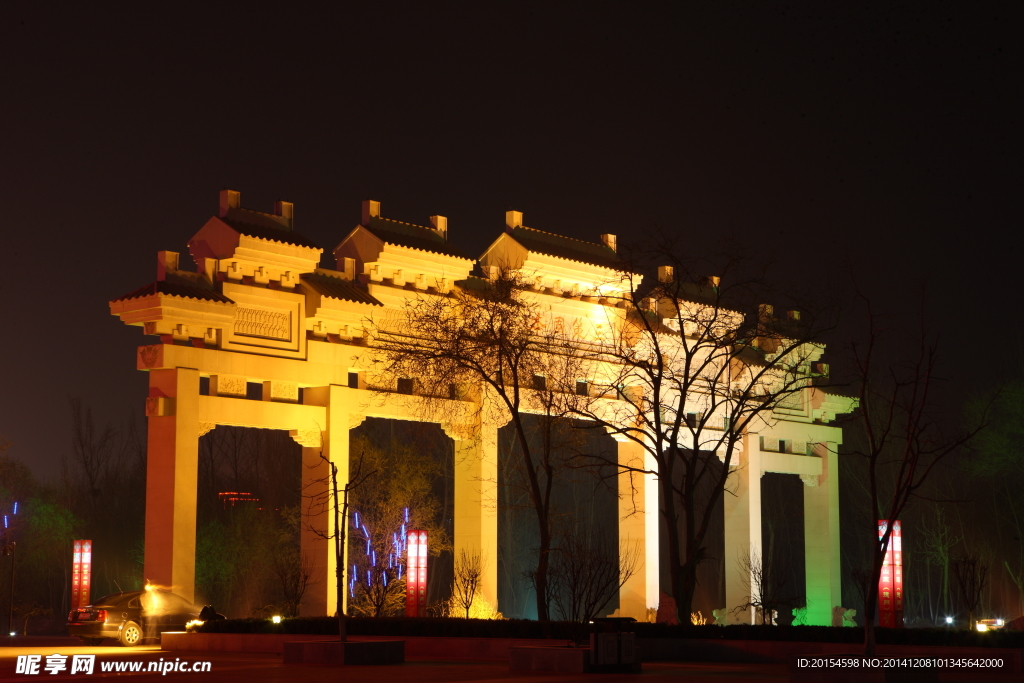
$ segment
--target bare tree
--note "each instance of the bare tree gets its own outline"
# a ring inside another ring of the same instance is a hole
[[[300,525],[299,510],[294,507],[281,512],[286,523],[284,528],[278,533],[278,548],[272,554],[272,570],[280,584],[281,594],[284,600],[284,610],[288,616],[297,616],[301,600],[310,584],[315,573],[313,558],[302,555],[301,549],[296,541],[294,531]]]
[[[478,553],[469,554],[462,548],[454,563],[454,575],[452,595],[453,604],[463,610],[467,619],[470,617],[470,611],[481,584],[484,567],[482,557]]]
[[[968,613],[968,628],[973,631],[975,629],[977,612],[982,598],[983,592],[987,585],[989,567],[976,555],[960,555],[952,561],[952,569],[956,583],[958,596],[962,606]]]
[[[952,529],[945,521],[943,511],[941,507],[936,506],[934,510],[934,520],[920,526],[918,532],[922,538],[924,549],[923,555],[927,564],[938,567],[940,575],[940,595],[943,613],[947,615],[950,613],[950,571],[952,550],[962,539],[953,535]]]
[[[794,605],[795,598],[782,595],[786,584],[785,575],[785,568],[780,566],[770,548],[762,554],[751,548],[743,552],[737,562],[737,569],[744,578],[748,588],[747,602],[734,608],[734,611],[743,611],[753,608],[760,617],[761,625],[775,625],[775,616],[779,610]]]
[[[866,309],[868,332],[865,343],[852,344],[852,359],[855,370],[860,410],[853,421],[859,429],[859,445],[851,449],[852,454],[862,458],[866,467],[873,533],[875,520],[887,521],[880,538],[874,532],[870,568],[865,583],[865,655],[874,656],[876,648],[875,625],[878,595],[872,587],[878,585],[884,558],[895,523],[938,465],[953,452],[968,445],[985,427],[985,415],[983,410],[976,425],[965,429],[952,428],[937,410],[933,396],[937,375],[938,347],[936,342],[929,339],[922,326],[918,334],[915,352],[910,361],[902,364],[883,361],[881,343],[882,332],[869,300],[861,296]]]
[[[438,466],[431,457],[412,445],[392,437],[376,443],[369,436],[359,435],[353,441],[353,448],[360,451],[364,468],[372,470],[377,474],[352,493],[350,502],[353,513],[350,533],[349,560],[353,575],[349,578],[350,612],[376,617],[393,615],[400,612],[406,592],[406,532],[410,529],[422,529],[428,532],[430,556],[438,557],[451,546],[447,533],[440,521],[440,503],[433,495],[432,484],[438,473]]]
[[[336,612],[338,620],[339,638],[343,643],[347,639],[344,604],[346,567],[344,550],[347,536],[347,522],[350,506],[350,494],[376,472],[362,473],[362,455],[358,457],[355,469],[347,479],[344,486],[339,489],[338,480],[338,466],[320,451],[320,460],[327,465],[329,474],[324,478],[312,481],[307,486],[321,487],[327,484],[327,492],[307,496],[308,500],[309,517],[316,517],[318,512],[328,511],[333,517],[333,531],[329,528],[325,530],[311,524],[307,527],[315,534],[333,543],[336,565]]]
[[[470,278],[447,295],[425,296],[409,301],[400,319],[375,325],[375,342],[387,358],[385,373],[393,377],[422,377],[427,388],[450,388],[450,396],[472,392],[480,399],[485,422],[499,415],[503,423],[507,418],[516,436],[518,472],[525,483],[538,531],[537,563],[532,575],[539,620],[549,620],[550,592],[548,582],[552,536],[553,488],[563,464],[553,438],[557,419],[569,414],[577,398],[575,389],[579,354],[550,353],[567,349],[566,339],[572,335],[540,302],[523,275],[505,270],[490,280]],[[525,417],[527,411],[540,415],[542,426],[541,443],[536,445]]]
[[[1002,540],[1002,567],[1017,593],[1017,612],[1024,612],[1024,488],[1019,483],[1024,480],[1024,441],[1021,437],[1024,432],[1024,381],[1020,377],[1024,369],[1020,367],[1018,359],[1017,377],[1004,383],[995,391],[969,400],[967,406],[969,418],[978,419],[988,411],[990,427],[979,436],[975,454],[967,465],[968,470],[975,476],[986,497],[994,496],[999,501],[985,508],[986,523],[993,524]]]
[[[728,492],[729,473],[739,465],[739,453],[748,432],[759,432],[776,421],[775,411],[800,397],[824,371],[815,368],[825,348],[817,339],[836,324],[835,309],[828,306],[815,307],[790,297],[795,310],[781,318],[774,315],[774,307],[760,304],[769,296],[782,297],[767,290],[765,274],[740,255],[726,254],[716,266],[726,279],[699,274],[699,270],[713,265],[686,262],[679,245],[668,243],[635,258],[615,296],[607,300],[623,313],[623,320],[588,350],[593,396],[618,398],[619,402],[595,401],[578,403],[575,415],[619,438],[643,447],[645,460],[621,463],[605,457],[603,461],[631,477],[653,475],[660,490],[671,588],[680,622],[690,618],[699,565],[708,558],[708,537],[717,505]],[[642,286],[639,274],[651,261],[660,265],[658,283]]]
[[[97,430],[92,415],[91,407],[83,407],[80,397],[71,397],[69,401],[72,413],[72,451],[77,465],[86,479],[88,490],[90,505],[95,505],[101,495],[100,482],[107,468],[111,464],[109,451],[112,447],[115,439],[115,429],[109,425],[101,430]]]
[[[636,545],[625,543],[618,547],[615,542],[573,523],[560,537],[555,560],[552,570],[553,600],[562,618],[581,624],[588,623],[604,609],[621,588],[637,570],[640,559],[640,552]]]

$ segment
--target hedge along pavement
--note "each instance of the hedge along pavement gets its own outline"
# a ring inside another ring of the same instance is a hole
[[[453,618],[349,617],[346,622],[348,635],[380,636],[539,639],[573,640],[579,637],[581,626],[570,622],[541,622],[529,620],[486,620]],[[628,627],[640,638],[662,638],[851,643],[863,643],[863,628],[857,627],[735,625],[731,626],[701,626],[636,623]],[[876,631],[878,644],[965,647],[1024,648],[1024,631],[992,631],[984,633],[948,629],[922,628],[888,629],[879,627]],[[229,633],[334,635],[338,633],[336,619],[332,617],[298,617],[282,619],[281,623],[275,624],[269,619],[233,619],[207,622],[191,630],[205,633]]]

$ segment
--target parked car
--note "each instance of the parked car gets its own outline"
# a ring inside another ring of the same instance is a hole
[[[182,597],[168,591],[149,589],[148,590],[114,593],[103,597],[86,607],[72,610],[69,614],[67,627],[70,635],[78,637],[87,645],[98,645],[103,638],[116,638],[124,647],[138,646],[144,638],[156,638],[165,631],[184,631],[187,623],[199,616],[200,609]]]

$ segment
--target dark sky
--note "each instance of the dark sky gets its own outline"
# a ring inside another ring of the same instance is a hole
[[[106,301],[154,280],[157,250],[185,251],[186,240],[215,212],[220,188],[241,190],[243,206],[269,211],[276,198],[295,202],[297,229],[330,250],[358,221],[361,199],[380,199],[384,216],[424,224],[431,213],[449,216],[450,240],[476,255],[500,232],[506,208],[524,210],[526,225],[588,239],[609,231],[628,241],[660,228],[682,235],[697,253],[716,236],[733,232],[811,283],[852,265],[871,295],[897,317],[912,314],[925,288],[934,329],[943,332],[955,392],[970,392],[1008,367],[1019,367],[1020,253],[1021,5],[975,3],[808,3],[548,3],[371,3],[281,5],[270,13],[249,2],[230,11],[203,6],[6,3],[0,11],[0,191],[3,201],[0,256],[0,434],[13,443],[11,452],[48,476],[70,444],[69,396],[80,396],[104,421],[142,414],[145,377],[134,370],[133,348],[148,339],[109,315]]]

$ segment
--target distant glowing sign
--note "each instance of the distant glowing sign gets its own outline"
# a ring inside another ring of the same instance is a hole
[[[879,623],[880,627],[899,628],[904,626],[903,615],[902,548],[901,527],[900,520],[895,520],[888,544],[886,548],[878,586]],[[887,527],[887,520],[878,520],[878,538],[881,542]]]
[[[427,563],[428,535],[426,530],[408,530],[407,535],[407,570],[406,593],[406,616],[419,617],[426,616],[427,590]]]
[[[71,596],[71,608],[76,609],[89,605],[91,601],[91,540],[75,540],[73,545],[72,591]]]

